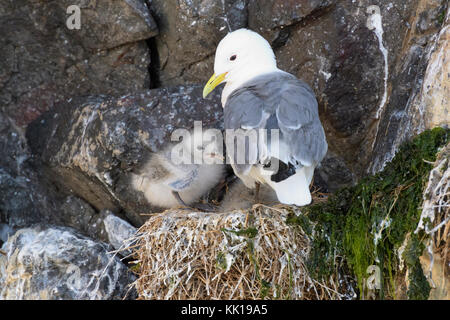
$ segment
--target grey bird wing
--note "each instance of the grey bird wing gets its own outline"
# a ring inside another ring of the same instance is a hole
[[[180,191],[184,190],[189,187],[190,187],[197,177],[198,175],[198,170],[197,168],[193,168],[192,170],[187,171],[185,175],[181,176],[177,176],[170,180],[165,183],[169,186],[169,187],[175,191]]]
[[[288,146],[287,153],[288,162],[295,166],[306,166],[317,165],[324,157],[328,148],[323,128],[319,118],[317,101],[312,90],[306,83],[287,73],[279,72],[256,77],[231,93],[227,100],[224,110],[225,129],[279,129],[280,142]],[[258,144],[246,146],[245,152],[259,154]],[[247,172],[251,164],[235,165],[235,169],[240,173]],[[227,142],[227,149],[235,147]]]

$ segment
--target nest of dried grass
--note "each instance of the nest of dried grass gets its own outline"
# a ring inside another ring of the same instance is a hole
[[[182,210],[167,211],[153,216],[141,227],[136,237],[136,258],[138,278],[134,284],[141,299],[334,299],[340,296],[336,291],[311,278],[305,265],[310,249],[310,240],[300,227],[287,225],[286,221],[289,211],[285,208],[256,205],[251,209],[246,211],[238,210],[227,213],[211,213],[189,212]]]

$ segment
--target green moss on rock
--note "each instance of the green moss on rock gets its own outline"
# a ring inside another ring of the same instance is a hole
[[[411,141],[404,144],[391,162],[387,163],[383,171],[375,175],[364,178],[356,186],[340,190],[326,202],[304,208],[305,216],[290,218],[290,222],[301,225],[303,229],[308,230],[305,226],[313,225],[313,246],[307,266],[314,277],[325,278],[343,268],[355,276],[360,298],[365,298],[368,292],[365,284],[368,276],[367,271],[369,266],[378,266],[381,272],[381,287],[377,290],[378,298],[395,298],[394,278],[399,268],[397,251],[405,239],[406,234],[414,231],[419,221],[424,187],[432,167],[430,163],[435,161],[439,148],[449,143],[450,129],[436,128],[421,134]],[[428,297],[430,288],[421,268],[419,258],[423,251],[422,243],[417,236],[411,238],[412,243],[408,243],[406,263],[408,270],[410,284],[408,294],[409,299],[423,299]]]
[[[409,281],[410,283],[407,294],[409,299],[414,300],[424,300],[428,299],[431,288],[423,272],[420,262],[419,258],[422,254],[425,248],[424,243],[420,240],[418,235],[414,234],[411,238],[403,254],[403,259],[404,259],[409,271]]]

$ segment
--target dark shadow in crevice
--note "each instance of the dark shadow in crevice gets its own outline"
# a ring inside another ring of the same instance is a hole
[[[160,75],[160,68],[161,70],[159,55],[157,48],[156,42],[156,38],[153,37],[146,40],[146,42],[150,52],[150,58],[151,60],[148,69],[150,77],[150,89],[158,88],[161,86]],[[160,24],[157,16],[152,9],[151,0],[145,0],[145,3],[148,9],[150,14],[153,18],[159,29]]]
[[[155,39],[154,37],[146,40],[148,48],[149,48],[151,60],[148,70],[149,70],[150,80],[150,89],[159,88],[161,84],[160,79],[160,61]]]

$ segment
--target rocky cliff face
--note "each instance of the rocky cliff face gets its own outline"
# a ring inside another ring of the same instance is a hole
[[[350,185],[368,174],[378,172],[395,154],[401,143],[426,129],[449,125],[450,17],[447,0],[304,0],[217,0],[207,1],[191,0],[47,1],[4,0],[0,5],[0,153],[0,245],[18,230],[38,223],[68,226],[96,241],[120,243],[130,231],[123,231],[115,241],[107,229],[129,222],[137,227],[145,221],[144,213],[161,211],[148,205],[142,195],[130,188],[129,176],[141,167],[147,158],[167,144],[171,132],[178,127],[192,128],[194,120],[202,120],[205,127],[221,129],[222,119],[219,89],[209,101],[201,99],[201,87],[213,72],[215,47],[227,32],[246,27],[261,33],[274,48],[279,67],[309,82],[319,101],[320,114],[327,136],[330,151],[315,175],[314,183],[325,191],[334,191],[343,186]],[[80,29],[69,29],[66,23],[71,15],[66,9],[71,5],[78,5],[81,15]],[[111,214],[120,219],[111,225]],[[61,232],[52,232],[53,237],[62,237]],[[116,294],[97,297],[113,298]]]
[[[19,230],[5,245],[5,255],[0,257],[0,268],[2,275],[0,279],[0,298],[5,299],[24,299],[29,300],[46,299],[119,299],[123,298],[123,293],[129,290],[128,284],[134,280],[134,276],[117,257],[112,257],[107,252],[108,246],[79,235],[71,230],[64,228],[54,228],[36,227]]]
[[[448,39],[450,18],[448,9],[442,1],[418,1],[415,8],[408,21],[408,31],[402,39],[402,46],[398,48],[397,62],[391,69],[395,75],[389,83],[388,99],[382,115],[377,126],[377,133],[373,140],[374,148],[370,163],[370,172],[376,172],[382,168],[386,160],[391,160],[401,142],[422,131],[437,126],[448,126],[450,119],[448,98],[449,94],[448,59]]]
[[[148,70],[150,55],[145,39],[154,36],[158,33],[156,24],[149,14],[146,5],[137,0],[111,2],[106,0],[96,1],[20,1],[7,0],[0,3],[0,27],[2,34],[0,41],[2,49],[0,66],[0,96],[1,110],[15,121],[17,125],[25,126],[43,112],[51,108],[57,102],[76,96],[86,94],[104,94],[118,95],[150,87],[150,80]],[[82,12],[82,28],[71,30],[65,24],[70,15],[66,13],[67,7],[78,3]]]

